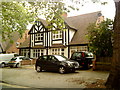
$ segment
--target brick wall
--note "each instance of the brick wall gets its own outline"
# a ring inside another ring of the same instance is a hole
[[[18,43],[22,43],[27,39],[29,35],[28,34],[29,30],[26,30],[24,34],[23,32],[23,37],[18,39],[19,40],[15,41],[14,42],[6,51],[6,53],[18,53],[19,55],[19,49],[17,49],[16,45],[17,41]]]
[[[21,61],[21,65],[34,65],[36,63],[36,59],[31,59],[33,60],[25,60]]]

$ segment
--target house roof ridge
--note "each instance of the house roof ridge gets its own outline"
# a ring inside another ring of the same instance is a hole
[[[101,11],[96,11],[94,12],[86,13],[74,16],[66,17],[69,18],[76,17],[88,15],[100,12],[101,14]]]

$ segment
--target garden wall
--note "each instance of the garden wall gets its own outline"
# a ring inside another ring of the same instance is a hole
[[[21,61],[21,65],[34,65],[36,63],[36,59],[31,59],[33,60],[25,60]]]

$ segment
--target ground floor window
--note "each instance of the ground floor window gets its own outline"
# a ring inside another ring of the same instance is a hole
[[[21,49],[20,55],[24,56],[29,57],[29,49]]]
[[[34,58],[38,58],[39,56],[44,55],[44,50],[42,49],[34,49],[33,52],[33,56]]]
[[[82,51],[88,51],[88,46],[71,46],[70,49],[70,56],[71,56],[73,52]]]
[[[52,51],[52,55],[55,55],[53,54],[58,55],[64,55],[64,48],[53,48]]]

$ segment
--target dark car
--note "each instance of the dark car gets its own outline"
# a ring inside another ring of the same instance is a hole
[[[36,71],[39,72],[43,70],[53,71],[57,71],[62,74],[68,72],[73,71],[71,72],[75,72],[76,68],[80,67],[79,66],[79,63],[75,61],[70,60],[64,56],[60,55],[42,55],[44,56],[40,56],[37,60],[35,66]]]
[[[79,52],[74,52],[71,57],[70,59],[78,62],[80,66],[81,66],[86,69],[89,69],[91,64],[92,64],[92,60],[94,59],[93,56],[94,55],[90,52],[85,51],[81,51]]]

